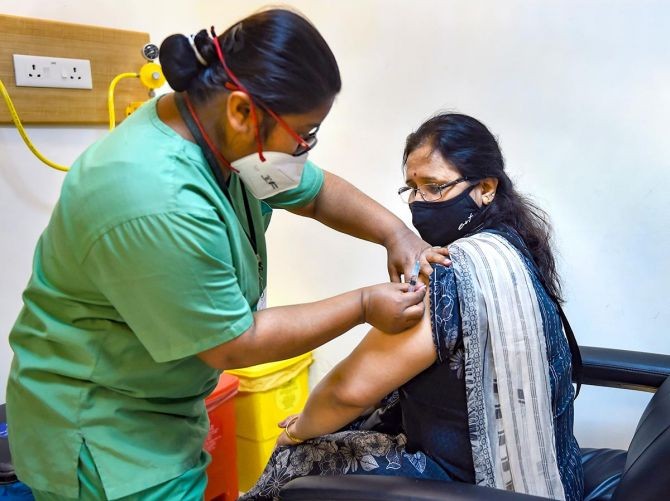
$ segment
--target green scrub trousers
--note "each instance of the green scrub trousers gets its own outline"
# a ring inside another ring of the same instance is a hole
[[[168,481],[117,500],[117,501],[202,501],[207,483],[206,468],[209,462],[209,455],[203,451],[198,464],[181,475]],[[107,499],[100,477],[88,447],[82,443],[77,470],[80,489],[78,498],[70,498],[44,491],[32,490],[36,501],[67,501],[76,499],[82,501],[101,501]]]

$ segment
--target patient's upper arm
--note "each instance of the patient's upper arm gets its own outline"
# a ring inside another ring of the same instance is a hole
[[[373,327],[352,353],[333,369],[325,378],[324,383],[330,385],[335,399],[345,404],[361,407],[373,405],[386,395],[411,379],[432,365],[438,357],[431,330],[429,294],[426,294],[424,315],[420,322],[413,327],[399,334],[386,334]]]

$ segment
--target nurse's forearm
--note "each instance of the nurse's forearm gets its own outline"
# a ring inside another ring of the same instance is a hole
[[[221,369],[244,367],[293,357],[311,350],[329,341],[359,324],[366,322],[387,332],[400,332],[417,323],[423,317],[425,288],[410,293],[406,284],[391,284],[387,283],[360,289],[312,303],[266,309],[254,314],[254,322],[250,328],[236,338],[199,354],[200,358],[210,366]]]
[[[343,179],[325,170],[325,177],[324,184],[319,194],[313,202],[305,208],[292,210],[295,214],[311,217],[332,228],[356,237],[386,246],[403,234],[411,232],[399,218],[371,198]]]
[[[312,303],[271,308],[255,313],[252,327],[235,339],[200,354],[201,358],[209,365],[221,369],[228,369],[251,366],[257,364],[285,359],[305,353],[329,341],[357,325],[365,321],[361,290],[356,290],[335,297]]]
[[[243,366],[254,364],[271,360],[278,360],[298,355],[314,349],[331,340],[365,321],[365,314],[360,291],[352,291],[338,296],[311,303],[271,308],[255,313],[255,326],[241,337],[248,337],[247,341],[257,347],[255,354],[245,353]]]
[[[412,231],[396,216],[366,195],[344,180],[333,174],[325,172],[325,179],[323,187],[313,203],[302,209],[292,209],[294,213],[313,218],[330,227],[353,236],[383,245],[388,251],[387,269],[392,282],[400,282],[403,274],[406,282],[410,276],[415,263],[419,259],[422,273],[428,276],[432,271],[432,267],[421,253],[431,247]],[[438,254],[446,255],[446,249]]]

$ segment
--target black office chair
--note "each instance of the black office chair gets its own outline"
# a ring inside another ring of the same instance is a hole
[[[670,500],[670,376],[670,355],[664,355],[590,347],[582,347],[584,384],[656,392],[642,415],[627,451],[610,449],[582,449],[585,483],[585,501],[657,501]],[[544,498],[461,483],[366,475],[325,477],[304,477],[289,482],[281,492],[281,500],[316,500],[323,501],[340,500],[393,501],[422,500],[429,501],[438,500],[469,501],[473,500],[512,501],[547,500]]]

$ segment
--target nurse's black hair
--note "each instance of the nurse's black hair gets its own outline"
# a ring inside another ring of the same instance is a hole
[[[229,28],[218,37],[227,65],[251,94],[252,98],[267,106],[277,114],[297,114],[309,112],[333,98],[341,90],[341,80],[338,65],[332,52],[323,38],[310,21],[295,12],[284,9],[269,9],[257,13],[246,18]],[[169,85],[176,91],[187,91],[194,101],[202,103],[217,93],[226,91],[225,84],[231,81],[219,61],[213,41],[204,29],[194,36],[194,43],[207,65],[200,63],[187,37],[183,35],[171,35],[162,44],[160,50],[160,62]]]
[[[483,213],[485,227],[494,227],[506,225],[514,229],[523,239],[538,269],[540,275],[549,295],[558,303],[563,302],[560,280],[550,242],[551,228],[547,214],[529,199],[516,191],[513,183],[505,171],[504,159],[496,138],[481,122],[469,116],[455,113],[442,113],[428,120],[407,138],[403,159],[403,166],[412,152],[425,144],[429,144],[464,177],[479,179],[490,177],[499,180],[494,199]]]

